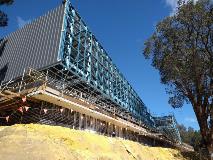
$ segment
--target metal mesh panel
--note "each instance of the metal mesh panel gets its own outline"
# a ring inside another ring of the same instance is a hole
[[[60,5],[60,6],[46,14],[26,25],[22,28],[13,33],[6,37],[4,39],[0,44],[0,48],[4,47],[2,50],[0,57],[0,75],[5,75],[1,77],[0,81],[8,81],[13,78],[20,76],[23,72],[24,68],[32,67],[38,69],[46,66],[51,65],[57,62],[59,46],[60,39],[61,35],[62,25],[64,10],[64,5]]]

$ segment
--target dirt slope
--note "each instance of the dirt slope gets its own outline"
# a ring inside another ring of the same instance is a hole
[[[22,125],[17,125],[6,127],[0,127],[0,160],[85,160],[142,160],[187,160],[180,153],[180,152],[176,150],[158,147],[152,147],[144,146],[138,143],[118,138],[112,138],[103,136],[87,131],[79,131],[61,127],[57,126],[51,126],[34,124]]]

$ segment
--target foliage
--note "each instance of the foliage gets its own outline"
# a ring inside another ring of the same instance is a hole
[[[184,2],[179,0],[179,5],[177,13],[174,15],[166,18],[157,24],[155,33],[145,42],[144,57],[152,59],[152,64],[157,70],[158,68],[161,78],[161,82],[167,86],[167,93],[170,95],[169,102],[173,108],[183,107],[184,102],[190,102],[196,115],[200,128],[201,134],[203,139],[203,143],[206,147],[211,145],[212,141],[211,136],[212,129],[211,112],[213,115],[213,37],[213,4],[208,0],[198,0],[197,4],[192,1]]]
[[[0,9],[0,27],[4,27],[8,25],[8,19],[7,14],[6,14],[2,11]],[[15,1],[13,0],[0,0],[0,5],[2,5],[7,4],[5,5],[10,5]]]
[[[0,10],[0,26],[7,26],[8,18],[6,14]]]
[[[7,5],[11,5],[14,1],[15,0],[0,0],[0,5],[6,4]]]
[[[188,144],[194,147],[194,149],[198,151],[200,147],[201,141],[201,136],[200,131],[197,131],[192,128],[193,127],[188,127],[188,130],[182,123],[181,125],[177,125],[178,128],[180,133],[181,138],[183,142]]]

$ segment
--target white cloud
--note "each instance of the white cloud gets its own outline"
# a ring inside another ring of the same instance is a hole
[[[170,15],[174,15],[175,14],[177,10],[178,4],[177,5],[178,0],[165,0],[166,5],[170,7],[171,9]],[[198,0],[193,0],[195,4]],[[189,1],[190,0],[185,0],[185,2]]]
[[[167,7],[168,5],[171,9],[172,10],[170,14],[172,15],[173,14],[176,12],[177,4],[177,0],[165,0]]]
[[[21,28],[25,25],[29,23],[30,23],[31,20],[25,20],[22,18],[18,16],[17,19],[18,27]]]
[[[191,123],[196,123],[198,121],[194,118],[190,117],[186,117],[184,120]]]

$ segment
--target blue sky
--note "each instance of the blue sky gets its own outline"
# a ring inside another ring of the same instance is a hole
[[[81,16],[99,41],[108,53],[114,62],[130,83],[153,114],[160,115],[165,115],[171,112],[175,114],[177,121],[187,126],[191,126],[196,129],[198,129],[198,125],[190,104],[185,104],[183,108],[179,109],[172,109],[168,103],[168,96],[165,91],[165,86],[160,83],[159,72],[152,67],[149,60],[145,60],[142,54],[144,41],[154,32],[156,24],[165,17],[171,15],[175,12],[176,0],[107,0],[70,0],[73,5],[78,11]],[[10,6],[1,6],[1,9],[7,13],[9,17],[9,26],[5,28],[0,28],[0,38],[16,30],[20,27],[31,21],[37,17],[43,15],[49,10],[60,4],[63,0],[15,0],[14,4]]]

